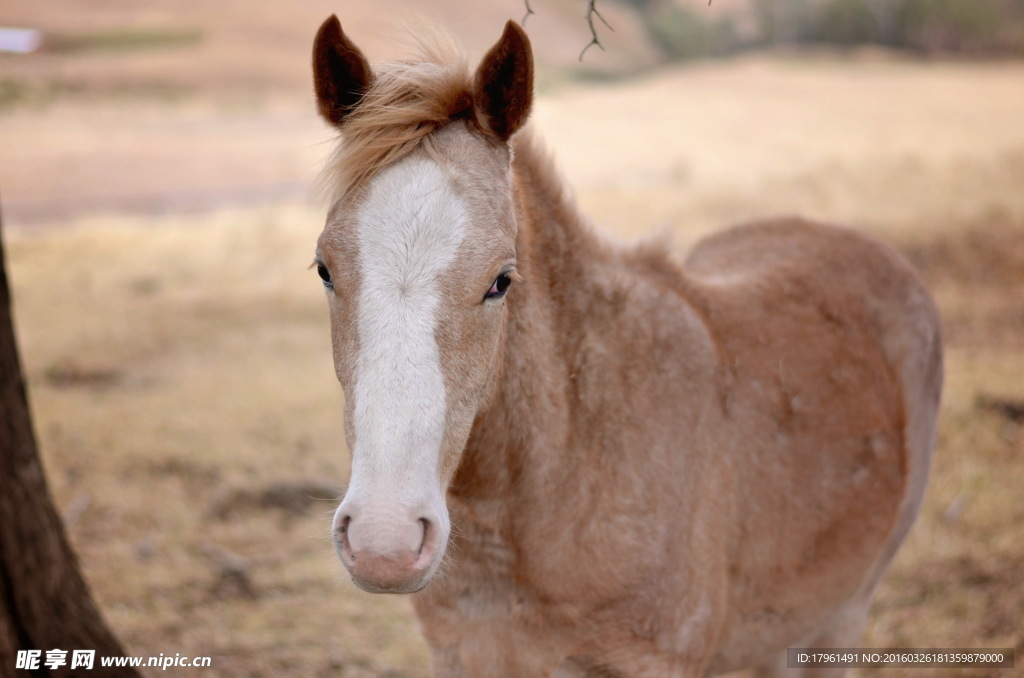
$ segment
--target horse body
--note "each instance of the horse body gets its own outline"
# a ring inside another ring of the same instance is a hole
[[[411,592],[439,676],[695,676],[754,665],[766,676],[784,668],[786,646],[849,646],[858,643],[872,592],[917,514],[926,481],[942,375],[938,316],[928,295],[903,259],[883,245],[851,231],[790,219],[738,227],[700,243],[681,266],[659,242],[624,248],[604,241],[584,222],[529,130],[513,136],[529,111],[529,53],[524,34],[511,24],[465,91],[446,97],[437,125],[396,159],[388,156],[375,176],[356,174],[334,208],[317,253],[329,289],[336,365],[347,396],[346,431],[353,454],[353,484],[335,519],[339,553],[358,584],[369,590]],[[321,111],[340,128],[361,103],[349,93],[375,92],[363,57],[328,21],[313,52]],[[367,390],[390,391],[390,401],[378,400]],[[406,346],[435,338],[435,349]],[[481,302],[475,290],[495,280]]]
[[[498,396],[474,424],[460,469],[449,489],[449,508],[459,526],[446,576],[415,596],[417,609],[444,675],[503,675],[496,668],[535,663],[549,646],[548,670],[558,662],[625,675],[675,675],[689,661],[719,672],[770,660],[771,649],[807,641],[852,607],[859,614],[884,564],[879,556],[905,536],[898,519],[916,510],[922,487],[911,487],[911,477],[926,474],[932,440],[906,441],[907,417],[934,418],[940,374],[936,372],[937,322],[926,293],[900,258],[861,235],[793,219],[746,226],[700,244],[682,268],[656,245],[624,250],[605,245],[579,223],[559,221],[563,205],[545,206],[526,197],[519,223],[525,226],[519,244],[526,280],[510,303],[507,347]],[[516,149],[514,168],[521,177],[536,172],[537,153],[526,138]],[[903,371],[931,398],[922,402],[904,402]],[[932,360],[920,374],[904,362],[920,352]],[[843,645],[857,644],[863,617],[853,622]],[[549,675],[526,669],[504,675]],[[528,178],[519,182],[520,192],[531,193]]]

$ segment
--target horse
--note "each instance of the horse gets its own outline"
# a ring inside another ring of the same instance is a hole
[[[862,636],[873,591],[920,511],[935,435],[943,372],[941,324],[933,300],[907,262],[882,241],[852,230],[791,217],[737,226],[707,238],[681,258],[664,241],[612,244],[583,217],[528,121],[533,99],[533,57],[527,34],[512,21],[475,68],[441,41],[425,41],[418,59],[371,65],[333,15],[321,25],[313,45],[314,88],[319,113],[342,137],[322,175],[331,203],[313,262],[326,290],[336,375],[344,392],[345,437],[351,454],[351,481],[332,521],[336,553],[357,586],[369,592],[411,594],[437,677],[531,676],[695,677],[754,667],[760,676],[786,675],[786,647],[855,647]]]

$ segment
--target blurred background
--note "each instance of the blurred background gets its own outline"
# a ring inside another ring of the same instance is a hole
[[[406,598],[363,595],[348,582],[328,540],[331,513],[347,475],[340,389],[334,378],[321,285],[309,265],[325,211],[311,187],[335,136],[315,115],[308,61],[313,33],[332,11],[372,61],[404,55],[402,23],[437,22],[476,58],[498,37],[505,20],[527,14],[522,0],[322,1],[3,0],[0,26],[35,30],[0,39],[0,189],[16,317],[40,443],[51,486],[97,599],[131,654],[212,656],[206,676],[428,676],[426,653]],[[1024,14],[1023,0],[712,0],[598,0],[600,48],[589,48],[584,0],[530,0],[534,14],[525,22],[538,58],[538,96],[534,120],[594,224],[624,240],[668,228],[683,250],[707,232],[738,221],[790,212],[881,233],[921,270],[943,311],[947,341],[947,388],[932,482],[920,520],[879,592],[865,645],[876,647],[1015,647],[1024,651],[1024,499]],[[915,669],[915,677],[949,673]]]

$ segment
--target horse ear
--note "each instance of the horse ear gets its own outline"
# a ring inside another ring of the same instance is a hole
[[[533,58],[529,40],[524,30],[511,19],[506,25],[502,36],[484,57],[476,72],[473,90],[477,123],[484,130],[505,141],[524,124],[531,110],[533,95]]]
[[[372,80],[372,71],[363,53],[343,32],[338,18],[332,14],[319,28],[314,41],[312,59],[314,84],[319,113],[327,122],[340,127],[359,102]]]

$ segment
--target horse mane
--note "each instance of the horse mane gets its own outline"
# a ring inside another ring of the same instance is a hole
[[[357,106],[341,127],[339,142],[317,180],[321,190],[332,204],[345,194],[360,187],[381,170],[423,145],[430,153],[429,135],[453,119],[469,116],[473,106],[471,74],[467,59],[447,35],[436,29],[418,30],[413,35],[415,53],[412,60],[375,64],[373,80]]]

